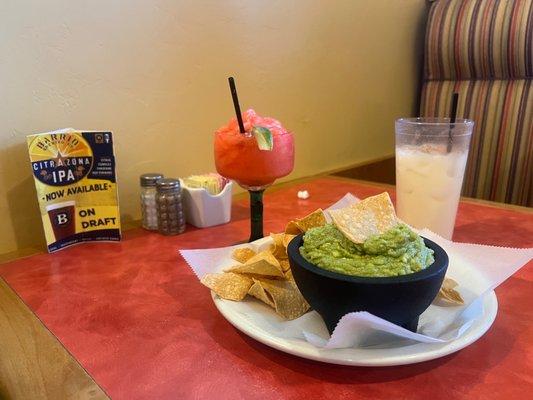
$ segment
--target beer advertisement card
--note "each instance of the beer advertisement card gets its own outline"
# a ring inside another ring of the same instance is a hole
[[[73,129],[66,129],[57,131],[27,136],[28,148],[48,250],[53,252],[77,243],[92,241],[119,241],[121,237],[114,153],[113,148],[113,137],[111,132],[78,131]]]

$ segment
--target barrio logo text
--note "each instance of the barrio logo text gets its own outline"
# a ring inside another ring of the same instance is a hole
[[[53,133],[36,137],[34,141],[30,144],[30,155],[33,173],[36,178],[42,183],[53,186],[63,186],[75,183],[87,176],[91,170],[93,162],[93,155],[90,147],[84,138],[75,133]]]

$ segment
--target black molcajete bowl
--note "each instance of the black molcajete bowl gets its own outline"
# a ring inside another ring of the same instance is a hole
[[[448,266],[448,257],[445,251],[435,243],[424,238],[425,245],[434,251],[434,262],[422,271],[401,276],[389,277],[362,277],[346,275],[326,270],[309,263],[300,253],[299,249],[303,244],[303,233],[294,238],[289,244],[287,251],[292,273],[299,290],[310,306],[322,316],[330,333],[334,330],[338,322],[345,314],[356,311],[367,311],[375,315],[412,331],[416,333],[419,315],[427,309],[436,296],[440,288]]]

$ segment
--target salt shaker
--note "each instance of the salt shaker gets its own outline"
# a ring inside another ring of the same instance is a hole
[[[179,180],[167,178],[157,180],[156,187],[157,190],[156,197],[158,228],[159,232],[165,235],[173,235],[183,233],[185,229],[185,218],[183,210],[181,195],[181,188]]]
[[[158,230],[156,200],[156,182],[164,176],[158,173],[147,173],[140,176],[141,196],[142,227],[149,230]]]

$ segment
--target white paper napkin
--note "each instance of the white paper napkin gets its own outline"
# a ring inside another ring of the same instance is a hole
[[[420,316],[418,332],[415,333],[366,312],[356,312],[345,314],[330,337],[320,316],[314,310],[293,321],[283,321],[271,308],[252,298],[239,302],[230,302],[234,310],[257,327],[283,338],[303,339],[318,347],[329,348],[344,348],[358,346],[381,345],[403,339],[427,343],[445,343],[456,339],[463,335],[475,321],[483,315],[483,297],[512,275],[533,258],[533,249],[520,249],[451,242],[426,229],[418,232],[423,236],[437,243],[447,252],[450,261],[447,275],[459,283],[458,290],[465,301],[464,306],[441,306],[437,300]],[[196,275],[200,278],[207,273],[219,272],[235,263],[231,258],[232,251],[239,247],[250,247],[257,251],[265,250],[271,243],[271,238],[267,237],[251,243],[221,248],[197,250],[180,250],[181,254]],[[356,197],[349,193],[327,209],[342,208],[357,201]]]

